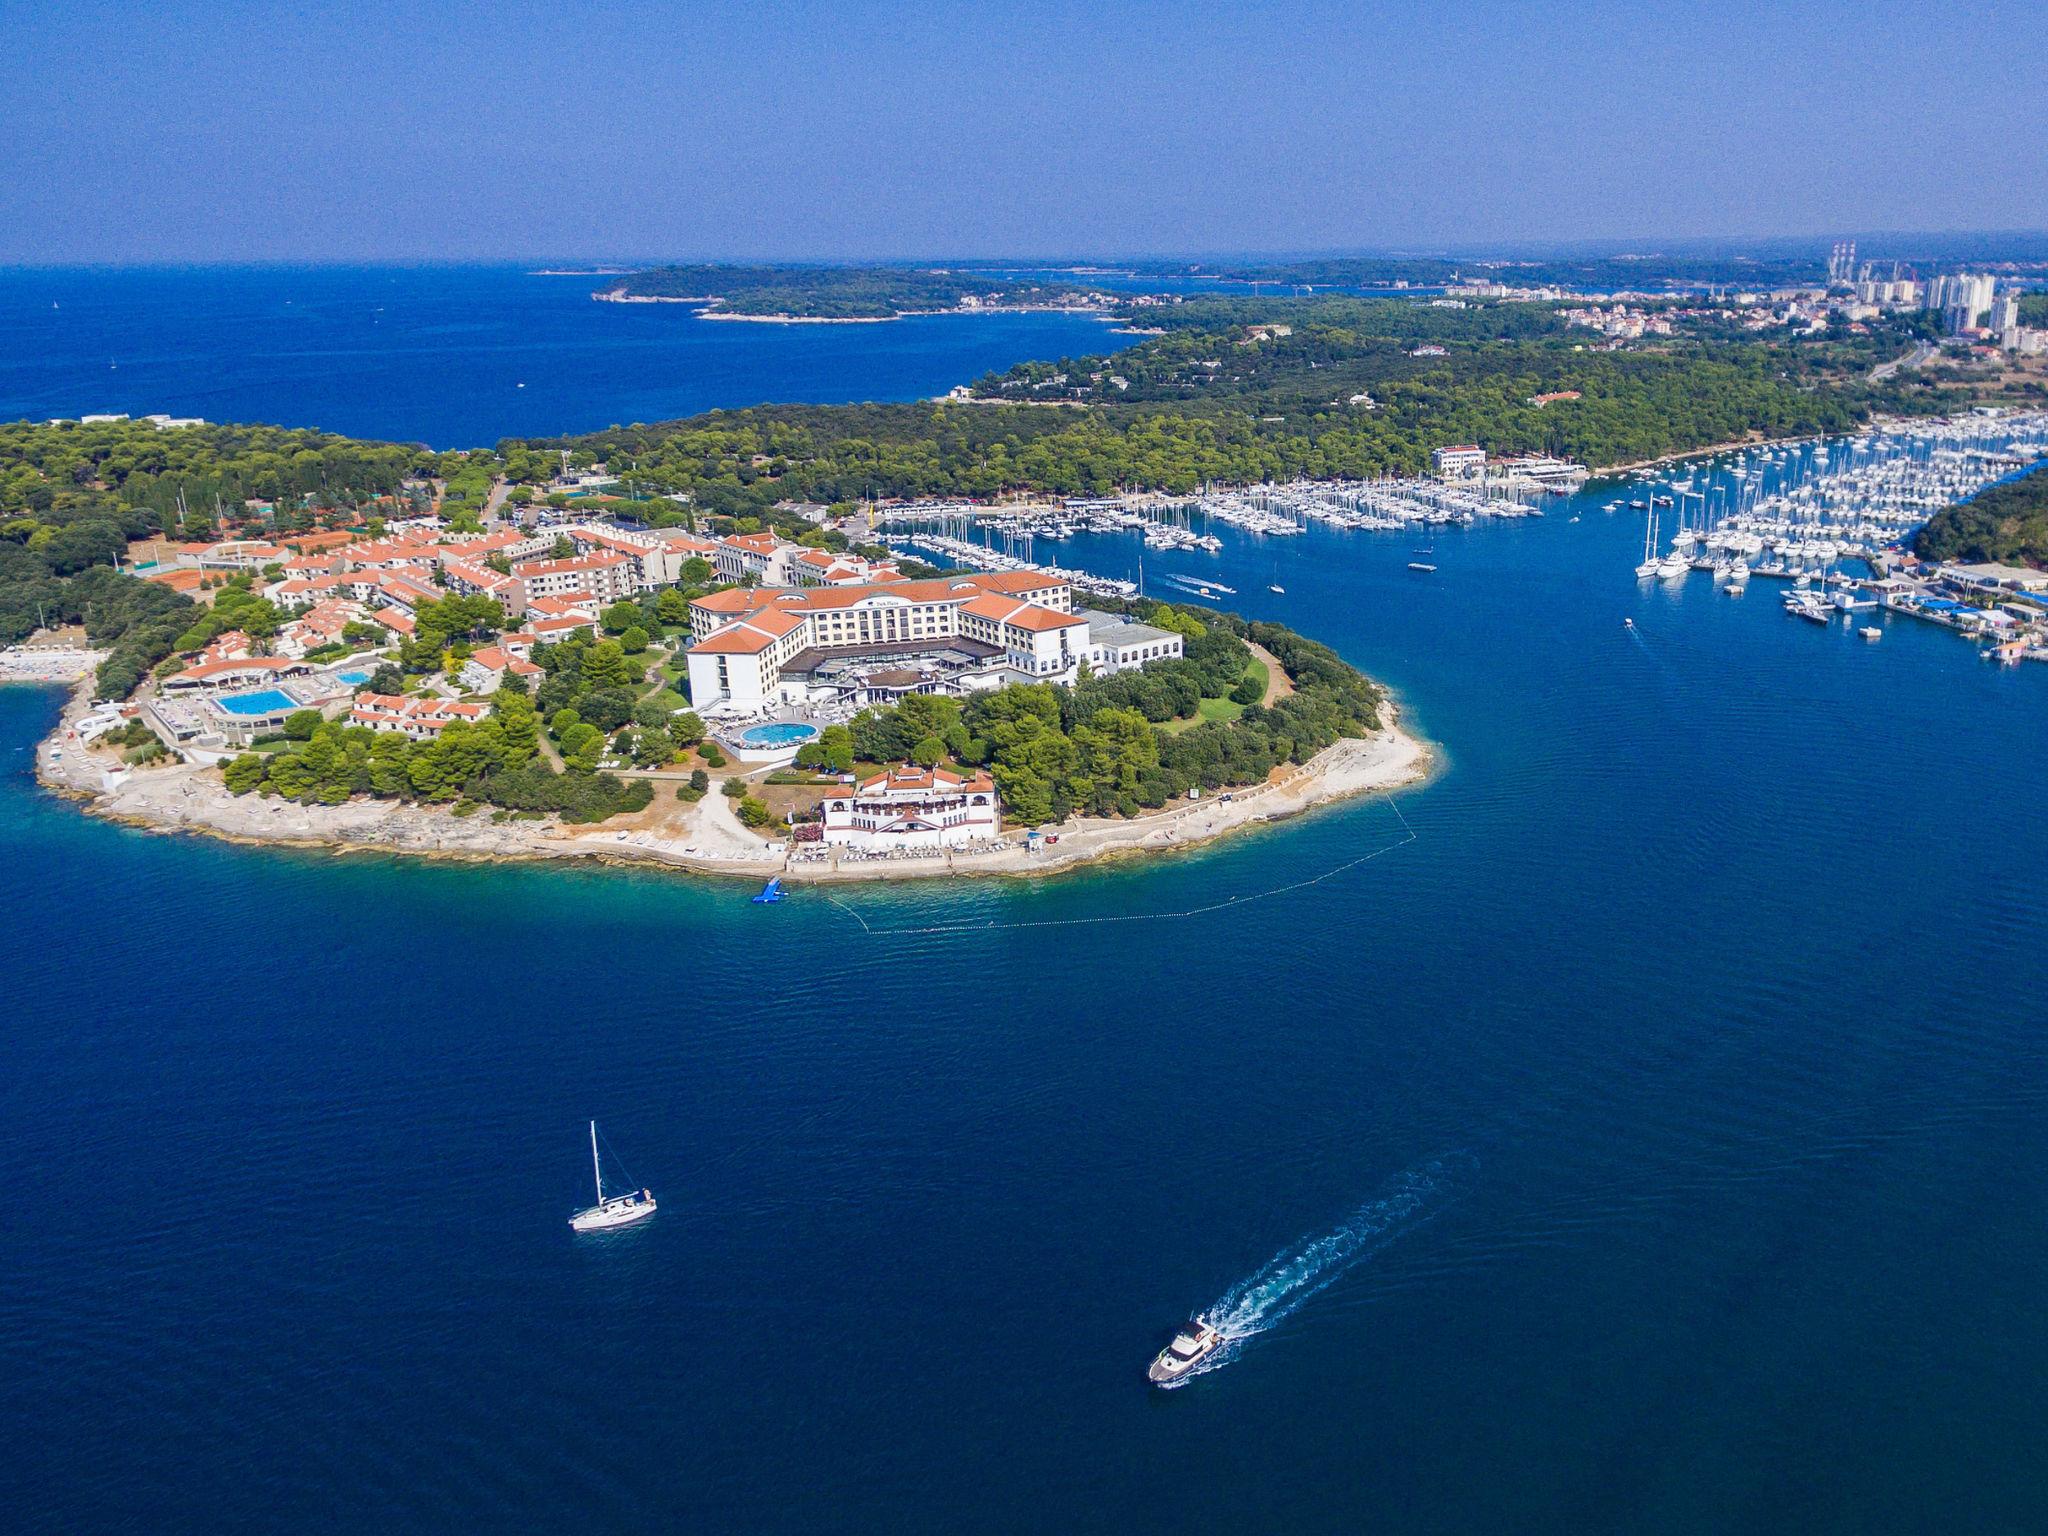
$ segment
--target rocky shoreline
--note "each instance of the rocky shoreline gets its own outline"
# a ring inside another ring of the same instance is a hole
[[[97,816],[154,832],[199,834],[248,845],[487,862],[574,858],[756,879],[777,875],[792,883],[1053,873],[1111,858],[1184,849],[1368,793],[1390,791],[1427,778],[1435,762],[1431,750],[1392,721],[1371,738],[1345,740],[1261,785],[1215,794],[1133,819],[1076,818],[1050,832],[1058,838],[1029,853],[1024,847],[914,859],[806,862],[740,826],[724,796],[713,794],[688,807],[660,793],[648,810],[587,828],[546,820],[492,820],[488,809],[459,817],[451,809],[361,798],[330,807],[227,792],[216,767],[194,764],[128,769],[77,741],[74,726],[89,704],[89,686],[81,683],[35,754],[38,782]]]

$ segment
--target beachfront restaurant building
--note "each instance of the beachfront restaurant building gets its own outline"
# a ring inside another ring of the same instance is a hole
[[[906,848],[935,849],[996,840],[1000,834],[1000,805],[992,778],[984,770],[964,775],[942,768],[926,768],[905,764],[854,785],[851,790],[828,794],[821,805],[824,842],[877,854]]]

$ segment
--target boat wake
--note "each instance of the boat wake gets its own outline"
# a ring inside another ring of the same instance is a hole
[[[1441,1209],[1448,1167],[1435,1161],[1397,1176],[1388,1189],[1359,1207],[1334,1229],[1285,1250],[1227,1292],[1198,1317],[1221,1332],[1225,1342],[1176,1382],[1161,1384],[1170,1390],[1231,1363],[1251,1339],[1266,1333],[1362,1261],[1385,1248]]]

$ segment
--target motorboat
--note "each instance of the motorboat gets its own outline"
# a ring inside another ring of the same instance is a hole
[[[1185,1379],[1195,1366],[1222,1345],[1224,1337],[1218,1328],[1198,1318],[1183,1324],[1169,1345],[1158,1354],[1148,1369],[1148,1379],[1156,1385],[1167,1386]]]

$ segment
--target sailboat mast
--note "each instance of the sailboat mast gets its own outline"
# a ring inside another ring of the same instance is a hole
[[[591,1145],[597,1204],[601,1206],[604,1200],[602,1188],[601,1166],[599,1161],[597,1138],[594,1118],[590,1123]]]

